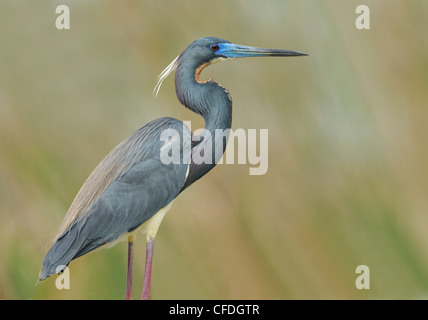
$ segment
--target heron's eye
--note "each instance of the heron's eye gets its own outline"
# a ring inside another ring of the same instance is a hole
[[[219,48],[219,45],[215,44],[213,44],[210,46],[211,50],[215,51],[214,52],[218,50],[219,50],[220,46]]]

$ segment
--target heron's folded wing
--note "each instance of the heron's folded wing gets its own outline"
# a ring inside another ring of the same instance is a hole
[[[59,265],[67,265],[72,260],[107,243],[114,241],[122,235],[137,228],[161,209],[167,205],[178,195],[185,180],[188,164],[183,161],[176,163],[165,164],[161,156],[160,150],[166,145],[160,138],[165,129],[174,129],[179,134],[167,141],[173,151],[175,144],[181,154],[181,158],[186,149],[187,142],[183,140],[183,130],[188,130],[180,121],[169,118],[162,118],[145,126],[136,132],[112,151],[104,161],[110,162],[109,167],[114,168],[118,166],[122,169],[117,171],[113,179],[110,171],[105,172],[104,179],[110,179],[108,183],[99,178],[103,172],[94,172],[102,170],[102,162],[93,172],[75,198],[80,198],[79,203],[75,207],[76,212],[67,214],[65,227],[57,237],[43,260],[43,266],[39,276],[41,280],[53,274]],[[92,195],[94,186],[105,186],[96,196]]]

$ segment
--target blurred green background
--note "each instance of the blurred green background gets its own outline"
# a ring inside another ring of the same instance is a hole
[[[265,176],[249,176],[250,165],[220,165],[179,197],[163,222],[156,239],[152,285],[152,299],[428,299],[428,1],[385,0],[171,1],[146,0],[108,1],[53,1],[1,0],[0,8],[0,299],[123,299],[125,287],[127,243],[86,255],[70,263],[70,290],[56,290],[55,276],[35,285],[43,257],[74,197],[89,174],[110,150],[133,131],[153,119],[167,115],[183,120],[191,120],[193,129],[203,126],[203,121],[179,104],[175,96],[173,77],[167,78],[156,100],[152,94],[157,75],[194,39],[204,36],[216,36],[241,44],[297,50],[309,53],[309,57],[281,59],[245,59],[213,65],[201,74],[205,78],[212,77],[230,90],[234,101],[233,128],[269,129],[269,170]],[[142,286],[145,245],[141,236],[136,242],[134,268],[134,297],[139,298]],[[55,29],[56,7],[67,3],[71,12],[71,30]],[[371,15],[371,30],[356,30],[356,10],[358,4],[368,4]],[[355,268],[362,263],[370,268],[370,290],[357,290]]]

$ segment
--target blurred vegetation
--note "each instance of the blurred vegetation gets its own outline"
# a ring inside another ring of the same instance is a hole
[[[55,286],[55,276],[35,285],[43,257],[74,197],[89,174],[108,152],[134,130],[157,117],[169,115],[182,120],[193,120],[192,129],[203,126],[203,121],[181,106],[175,98],[173,77],[167,79],[157,98],[151,96],[157,75],[194,39],[204,36],[218,36],[240,44],[291,49],[309,53],[310,57],[283,59],[246,59],[219,64],[204,70],[203,77],[213,77],[230,90],[234,101],[233,128],[269,129],[269,170],[265,176],[249,176],[249,165],[220,165],[176,200],[159,231],[155,247],[152,298],[159,299],[417,299],[428,297],[428,68],[428,1],[372,0],[209,1],[67,1],[71,12],[71,30],[57,30],[55,9],[62,1],[2,0],[0,8],[0,299],[122,299],[125,291],[126,243],[79,258],[70,264],[71,289],[59,291]],[[139,298],[142,285],[145,247],[141,237],[135,246],[134,295]],[[364,3],[371,9],[371,29],[362,31],[355,29],[355,7]],[[371,273],[371,290],[357,290],[355,268],[362,264],[369,266]]]

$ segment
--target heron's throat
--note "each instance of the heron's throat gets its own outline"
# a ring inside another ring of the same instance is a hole
[[[204,81],[203,82],[200,78],[200,75],[203,69],[204,69],[210,65],[223,61],[227,60],[231,60],[229,57],[229,59],[221,57],[218,57],[218,58],[211,60],[208,62],[202,64],[198,67],[196,68],[195,73],[195,78],[196,82],[201,83],[205,83],[209,81],[215,81],[211,79]],[[220,86],[222,87],[221,84]],[[226,89],[225,90],[228,92]]]
[[[201,82],[200,75],[203,69],[210,65],[212,63],[208,62],[206,63],[205,63],[198,67],[195,71],[195,81],[202,84],[207,82],[208,81],[210,80],[202,81]]]
[[[229,129],[231,125],[232,109],[232,100],[229,91],[215,81],[211,79],[205,81],[201,81],[200,76],[202,70],[217,60],[211,62],[207,62],[196,66],[186,65],[186,63],[179,63],[176,73],[175,78],[176,93],[179,100],[184,106],[203,117],[205,121],[205,129]]]

